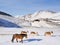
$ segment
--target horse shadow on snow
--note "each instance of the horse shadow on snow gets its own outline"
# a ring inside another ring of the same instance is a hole
[[[41,41],[43,39],[28,39],[26,40],[22,40],[25,41],[31,42],[34,41]]]

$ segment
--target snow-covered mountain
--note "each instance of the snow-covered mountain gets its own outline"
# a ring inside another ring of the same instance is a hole
[[[60,27],[60,12],[47,11],[38,11],[32,14],[28,14],[24,16],[25,20],[29,20],[27,21],[31,22],[32,27],[33,26],[42,27],[56,27],[56,26]]]
[[[50,11],[38,11],[32,14],[27,14],[25,17],[26,20],[29,20],[27,19],[31,20],[43,18],[50,18],[52,16],[53,18],[53,14],[56,14],[56,12]],[[29,19],[30,18],[32,19]]]
[[[18,26],[22,27],[25,26],[29,26],[33,27],[31,26],[36,27],[60,27],[60,12],[47,11],[38,11],[32,14],[28,14],[23,16],[14,16],[14,17],[10,15],[3,13],[4,14],[0,13],[0,26],[1,24],[6,25],[6,26],[10,24],[10,25],[12,28],[12,24],[9,23],[10,22],[17,25]],[[9,24],[7,24],[8,22]],[[3,20],[3,21],[2,22],[2,20]],[[7,21],[7,22],[6,23],[6,21]],[[5,24],[3,24],[3,23],[4,23]],[[14,24],[14,26],[15,26],[15,25]]]

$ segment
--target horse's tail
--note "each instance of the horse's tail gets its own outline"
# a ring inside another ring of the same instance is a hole
[[[14,40],[14,34],[11,41],[13,42]]]

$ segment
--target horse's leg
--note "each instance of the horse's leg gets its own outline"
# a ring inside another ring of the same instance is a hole
[[[23,42],[23,40],[21,39],[22,44]]]
[[[22,38],[20,42],[22,42],[23,44],[23,40]]]
[[[12,41],[13,42],[15,38],[14,37],[13,35],[11,42]]]
[[[17,38],[16,41],[18,42]]]
[[[43,35],[46,36],[46,34]]]

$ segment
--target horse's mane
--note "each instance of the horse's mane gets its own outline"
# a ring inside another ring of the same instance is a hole
[[[27,36],[27,34],[21,34],[19,35],[23,35]]]

